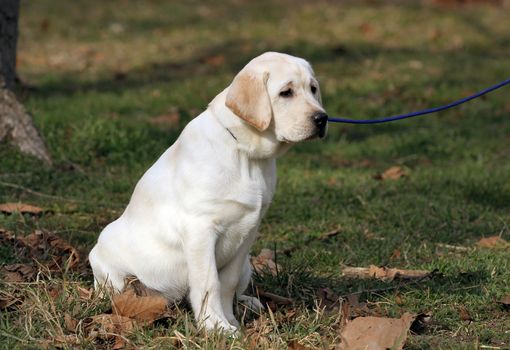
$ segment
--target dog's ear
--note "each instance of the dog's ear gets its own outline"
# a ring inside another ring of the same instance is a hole
[[[270,74],[266,72],[262,74],[254,72],[250,70],[243,70],[235,77],[228,91],[225,104],[232,112],[260,131],[267,130],[272,118],[272,110],[271,103],[266,84]]]

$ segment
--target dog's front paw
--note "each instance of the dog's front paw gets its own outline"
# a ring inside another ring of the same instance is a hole
[[[265,308],[258,298],[250,296],[245,295],[241,295],[236,299],[243,305],[251,311],[255,312],[256,313],[260,313],[265,310]]]
[[[231,321],[224,321],[218,318],[212,317],[207,317],[202,323],[206,330],[214,331],[217,330],[230,335],[236,335],[238,332],[238,327],[230,322]]]
[[[237,328],[240,327],[240,324],[235,317],[230,317],[232,318],[228,318],[228,322],[231,323],[229,324]]]

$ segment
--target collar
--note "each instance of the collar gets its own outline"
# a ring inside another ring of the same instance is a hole
[[[225,128],[229,133],[235,140],[235,141],[239,141],[238,140],[236,137],[229,128]]]

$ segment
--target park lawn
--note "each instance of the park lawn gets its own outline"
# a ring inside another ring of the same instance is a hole
[[[39,229],[57,234],[85,253],[89,251],[103,227],[120,215],[141,175],[176,138],[184,125],[206,107],[208,102],[228,84],[239,69],[253,57],[269,49],[308,58],[320,80],[324,105],[330,115],[357,118],[384,116],[446,103],[509,77],[510,61],[508,57],[510,12],[498,6],[441,7],[411,2],[355,2],[233,1],[229,2],[103,1],[22,1],[18,63],[20,76],[28,86],[18,91],[46,140],[55,162],[52,169],[3,145],[0,149],[0,203],[21,201],[49,210],[41,216],[0,214],[0,227],[21,236]],[[506,247],[482,248],[475,245],[481,238],[498,235],[510,242],[510,104],[508,88],[471,103],[440,114],[385,125],[361,126],[330,124],[327,139],[299,144],[278,161],[278,189],[252,253],[268,248],[277,250],[278,276],[257,275],[254,282],[263,289],[292,299],[294,303],[258,317],[248,316],[241,337],[234,339],[196,331],[190,311],[180,308],[170,320],[137,329],[126,338],[134,348],[243,348],[252,347],[285,349],[293,341],[311,348],[330,348],[339,343],[339,309],[324,310],[317,306],[319,291],[328,288],[338,297],[356,293],[372,315],[399,317],[405,312],[432,314],[431,321],[408,339],[406,349],[476,349],[483,345],[495,349],[510,348],[510,313],[495,301],[510,293],[510,250]],[[90,302],[81,308],[70,302],[67,295],[76,295],[78,286],[91,287],[91,273],[44,274],[38,282],[13,285],[2,282],[2,293],[17,293],[24,302],[0,315],[0,347],[15,349],[78,345],[66,342],[65,313],[78,320],[109,310],[108,300]],[[342,266],[382,266],[437,271],[432,278],[416,282],[363,280],[342,278]],[[400,166],[407,176],[394,180],[378,180],[374,176],[393,166]],[[9,247],[1,246],[1,265],[21,262]],[[92,349],[97,345],[84,334],[78,334],[79,346]],[[332,229],[341,232],[328,239],[319,239]],[[55,299],[48,291],[62,289]]]

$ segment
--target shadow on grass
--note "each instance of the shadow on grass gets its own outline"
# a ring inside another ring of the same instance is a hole
[[[354,294],[358,295],[360,301],[369,302],[376,302],[380,300],[388,300],[389,297],[398,293],[406,293],[411,292],[441,295],[455,295],[461,297],[472,295],[481,295],[485,293],[483,286],[489,281],[491,277],[488,271],[480,270],[453,273],[449,272],[444,274],[440,271],[432,272],[430,277],[419,280],[402,280],[384,281],[373,279],[357,279],[319,275],[303,262],[303,266],[284,266],[280,272],[275,276],[268,274],[260,275],[255,273],[253,279],[255,284],[266,291],[292,299],[296,305],[304,305],[309,308],[318,306],[320,290],[326,288],[332,291],[339,298],[346,298],[350,295]],[[253,289],[251,293],[257,293]]]
[[[46,97],[53,95],[71,95],[81,92],[93,91],[100,92],[118,92],[128,89],[136,89],[147,85],[187,79],[194,76],[201,76],[205,78],[212,75],[217,75],[219,71],[235,75],[249,60],[266,51],[277,51],[287,53],[305,58],[314,64],[343,60],[347,62],[360,62],[364,59],[372,59],[378,57],[384,57],[390,60],[414,59],[431,53],[425,49],[391,48],[368,43],[319,45],[308,41],[298,41],[288,45],[273,47],[267,43],[262,43],[255,48],[251,41],[243,40],[230,40],[217,45],[207,47],[197,52],[192,60],[160,62],[154,62],[128,72],[112,72],[110,77],[104,77],[94,81],[80,81],[66,77],[46,83],[38,88],[32,93],[36,96]],[[451,64],[443,69],[452,69],[459,66],[459,62],[470,60],[481,52],[484,52],[483,60],[505,57],[507,52],[494,50],[487,51],[485,47],[478,46],[462,47],[462,50],[445,50],[438,52],[434,52],[435,58]],[[437,83],[445,84],[444,77],[440,76]],[[215,58],[221,62],[215,63]]]

